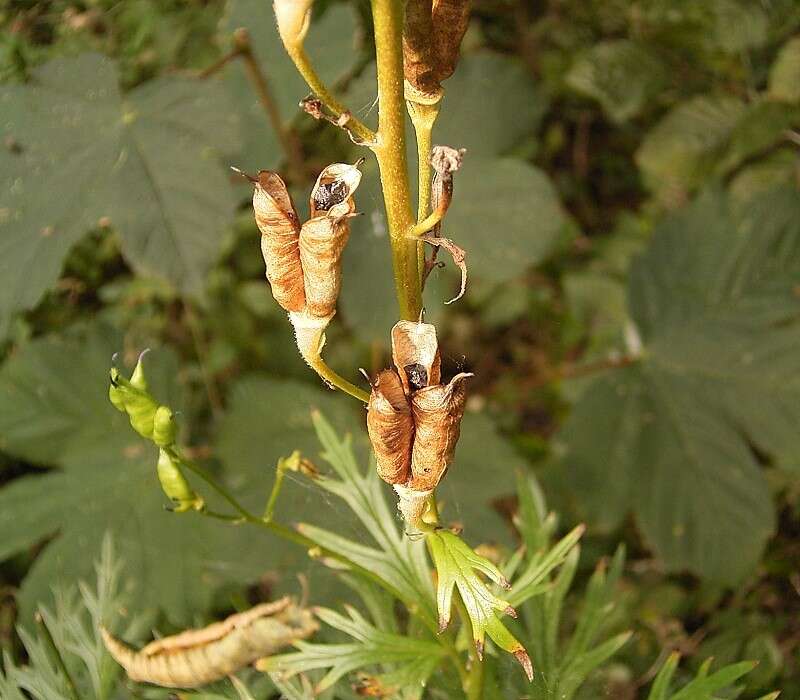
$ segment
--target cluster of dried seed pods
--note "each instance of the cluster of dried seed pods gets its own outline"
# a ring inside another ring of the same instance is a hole
[[[298,606],[287,597],[274,602],[262,604],[204,628],[190,630],[154,641],[139,651],[135,651],[109,633],[105,628],[100,628],[103,640],[112,657],[121,665],[132,680],[174,688],[194,688],[222,679],[249,664],[311,635],[318,629],[318,624],[309,610]]]
[[[255,185],[253,199],[255,219],[261,233],[261,246],[268,278],[276,301],[286,310],[295,329],[299,349],[306,360],[318,353],[324,340],[324,331],[334,314],[341,284],[341,257],[350,233],[349,219],[356,214],[353,195],[361,182],[360,161],[354,165],[338,163],[327,166],[319,175],[310,195],[310,217],[302,226],[285,184],[278,174],[261,170],[256,177],[244,175]]]
[[[399,497],[399,508],[409,523],[418,523],[425,510],[428,498],[443,476],[452,460],[459,435],[466,397],[465,379],[473,375],[466,373],[458,374],[445,384],[441,383],[441,363],[435,327],[431,324],[401,321],[393,327],[391,336],[394,368],[381,371],[372,382],[372,389],[368,406],[367,427],[376,458],[378,472],[383,480],[393,485]]]

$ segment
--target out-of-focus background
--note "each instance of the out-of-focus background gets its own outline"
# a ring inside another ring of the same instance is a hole
[[[468,542],[510,544],[514,469],[535,471],[564,527],[587,522],[581,577],[622,541],[630,554],[621,589],[620,625],[637,632],[596,685],[615,698],[634,698],[670,649],[685,653],[689,672],[710,655],[719,663],[757,658],[746,698],[781,688],[786,698],[800,698],[800,158],[800,5],[796,0],[475,0],[459,66],[449,81],[433,142],[468,149],[444,232],[468,251],[470,281],[465,299],[446,307],[459,282],[451,262],[434,272],[425,294],[427,318],[438,324],[446,369],[475,372],[457,460],[440,490],[445,521],[461,523]],[[182,441],[254,509],[268,491],[276,460],[298,448],[313,459],[318,451],[307,411],[317,406],[365,452],[362,410],[345,396],[327,390],[296,354],[288,322],[268,291],[246,182],[228,169],[276,169],[285,175],[302,211],[314,176],[327,164],[361,155],[345,134],[297,109],[307,90],[282,50],[267,0],[4,0],[0,10],[0,648],[19,651],[14,623],[28,624],[38,603],[51,601],[51,586],[92,577],[105,532],[112,534],[135,605],[176,626],[196,623],[232,604],[297,587],[297,572],[309,578],[314,602],[340,601],[348,595],[299,549],[208,520],[165,513],[152,456],[107,401],[107,372],[114,352],[129,367],[143,347],[153,348],[148,365],[161,399],[181,408]],[[375,162],[368,158],[345,262],[342,296],[325,350],[328,362],[351,381],[387,365],[388,332],[397,315]],[[374,123],[376,93],[367,2],[318,1],[306,46],[320,72],[360,118]],[[278,507],[286,522],[312,518],[348,531],[344,507],[294,482]],[[240,58],[223,62],[236,28],[246,27],[284,132],[281,141],[267,118]]]

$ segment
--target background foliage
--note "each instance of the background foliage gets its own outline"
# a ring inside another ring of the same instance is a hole
[[[746,698],[779,687],[787,698],[799,694],[797,621],[800,437],[800,10],[794,0],[553,0],[539,3],[476,0],[461,63],[449,82],[434,141],[469,149],[445,231],[469,252],[470,286],[465,300],[443,308],[457,283],[454,269],[437,270],[426,292],[427,315],[441,327],[447,364],[477,373],[456,464],[441,488],[445,519],[463,524],[467,541],[510,545],[515,469],[536,471],[565,528],[585,520],[589,530],[577,576],[582,580],[624,540],[629,558],[617,584],[618,612],[636,635],[597,680],[607,697],[636,697],[672,649],[689,656],[678,672],[695,671],[710,654],[720,663],[757,659]],[[107,364],[115,351],[129,364],[143,347],[155,348],[148,365],[160,398],[180,407],[193,455],[221,474],[238,497],[256,508],[268,491],[276,459],[298,448],[313,459],[318,451],[308,408],[319,407],[366,453],[360,410],[320,385],[295,354],[288,327],[267,291],[246,187],[227,168],[286,168],[286,157],[237,60],[204,79],[197,76],[230,49],[233,28],[247,27],[285,126],[302,149],[304,167],[290,182],[299,194],[325,163],[356,155],[346,137],[301,115],[295,105],[307,92],[281,48],[266,0],[9,1],[0,8],[0,344],[0,591],[0,644],[17,653],[14,619],[27,624],[54,584],[91,578],[105,531],[111,532],[127,576],[136,575],[130,605],[163,617],[165,627],[198,622],[244,601],[296,586],[295,572],[310,576],[313,601],[333,605],[349,595],[300,550],[200,519],[176,518],[163,511],[150,449],[128,430],[105,398]],[[375,165],[368,161],[346,263],[340,310],[326,349],[331,364],[351,379],[386,365],[388,330],[396,317]],[[361,118],[375,121],[375,92],[366,3],[321,1],[307,43],[326,81],[335,83]],[[355,524],[340,503],[306,483],[291,482],[279,506],[286,521],[311,520],[354,535]]]

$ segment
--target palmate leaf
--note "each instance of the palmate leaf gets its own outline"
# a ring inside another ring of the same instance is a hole
[[[636,365],[598,379],[582,397],[560,434],[576,495],[593,522],[612,528],[632,508],[648,541],[672,571],[688,568],[717,581],[734,582],[751,570],[773,528],[774,518],[766,483],[750,445],[779,466],[796,470],[800,462],[800,317],[800,301],[795,290],[800,273],[800,202],[795,191],[786,187],[757,197],[738,215],[724,194],[708,193],[660,227],[646,253],[633,266],[629,286],[629,305],[645,345]]]
[[[377,680],[380,686],[390,692],[392,697],[419,698],[429,677],[444,658],[445,648],[434,642],[381,631],[372,625],[352,607],[346,606],[347,617],[329,609],[319,608],[315,610],[316,615],[329,626],[341,631],[352,638],[353,642],[328,644],[305,642],[297,642],[298,652],[273,656],[259,662],[257,668],[288,677],[316,669],[331,669],[316,685],[315,692],[321,692],[331,687],[344,676],[357,669],[378,667],[380,671]]]
[[[72,58],[55,59],[37,70],[30,85],[4,85],[0,90],[3,115],[2,136],[16,147],[2,155],[0,178],[0,274],[4,281],[0,294],[0,322],[6,323],[9,313],[33,307],[58,277],[64,257],[72,245],[105,216],[121,235],[125,257],[138,271],[160,276],[182,292],[197,294],[202,290],[206,270],[215,259],[223,232],[235,204],[227,177],[215,154],[239,138],[236,117],[228,108],[218,85],[174,77],[158,78],[122,96],[118,88],[118,73],[113,63],[99,55],[87,54]]]
[[[108,400],[108,363],[113,353],[123,348],[123,337],[109,326],[98,323],[60,337],[47,337],[24,346],[0,369],[0,436],[3,451],[42,465],[58,467],[42,474],[20,477],[0,489],[0,560],[53,535],[53,539],[36,560],[21,589],[20,598],[23,619],[29,620],[37,602],[48,600],[53,583],[74,581],[89,574],[105,530],[112,532],[128,574],[140,583],[131,602],[133,609],[164,608],[175,623],[189,623],[194,615],[208,607],[215,587],[224,582],[252,580],[270,565],[269,540],[243,558],[240,553],[252,539],[252,533],[194,516],[180,516],[166,512],[156,473],[156,450],[132,431],[126,417],[115,410]],[[150,383],[159,399],[178,409],[181,404],[175,356],[166,351],[154,351],[145,359]]]

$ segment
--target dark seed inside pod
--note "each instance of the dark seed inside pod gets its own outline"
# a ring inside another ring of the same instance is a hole
[[[347,184],[342,180],[335,180],[329,183],[324,183],[319,186],[314,196],[314,202],[317,209],[326,211],[337,204],[343,202],[347,198],[349,191]]]
[[[414,391],[418,390],[427,386],[428,380],[428,375],[424,365],[417,363],[407,365],[403,368],[408,379],[409,384]]]

